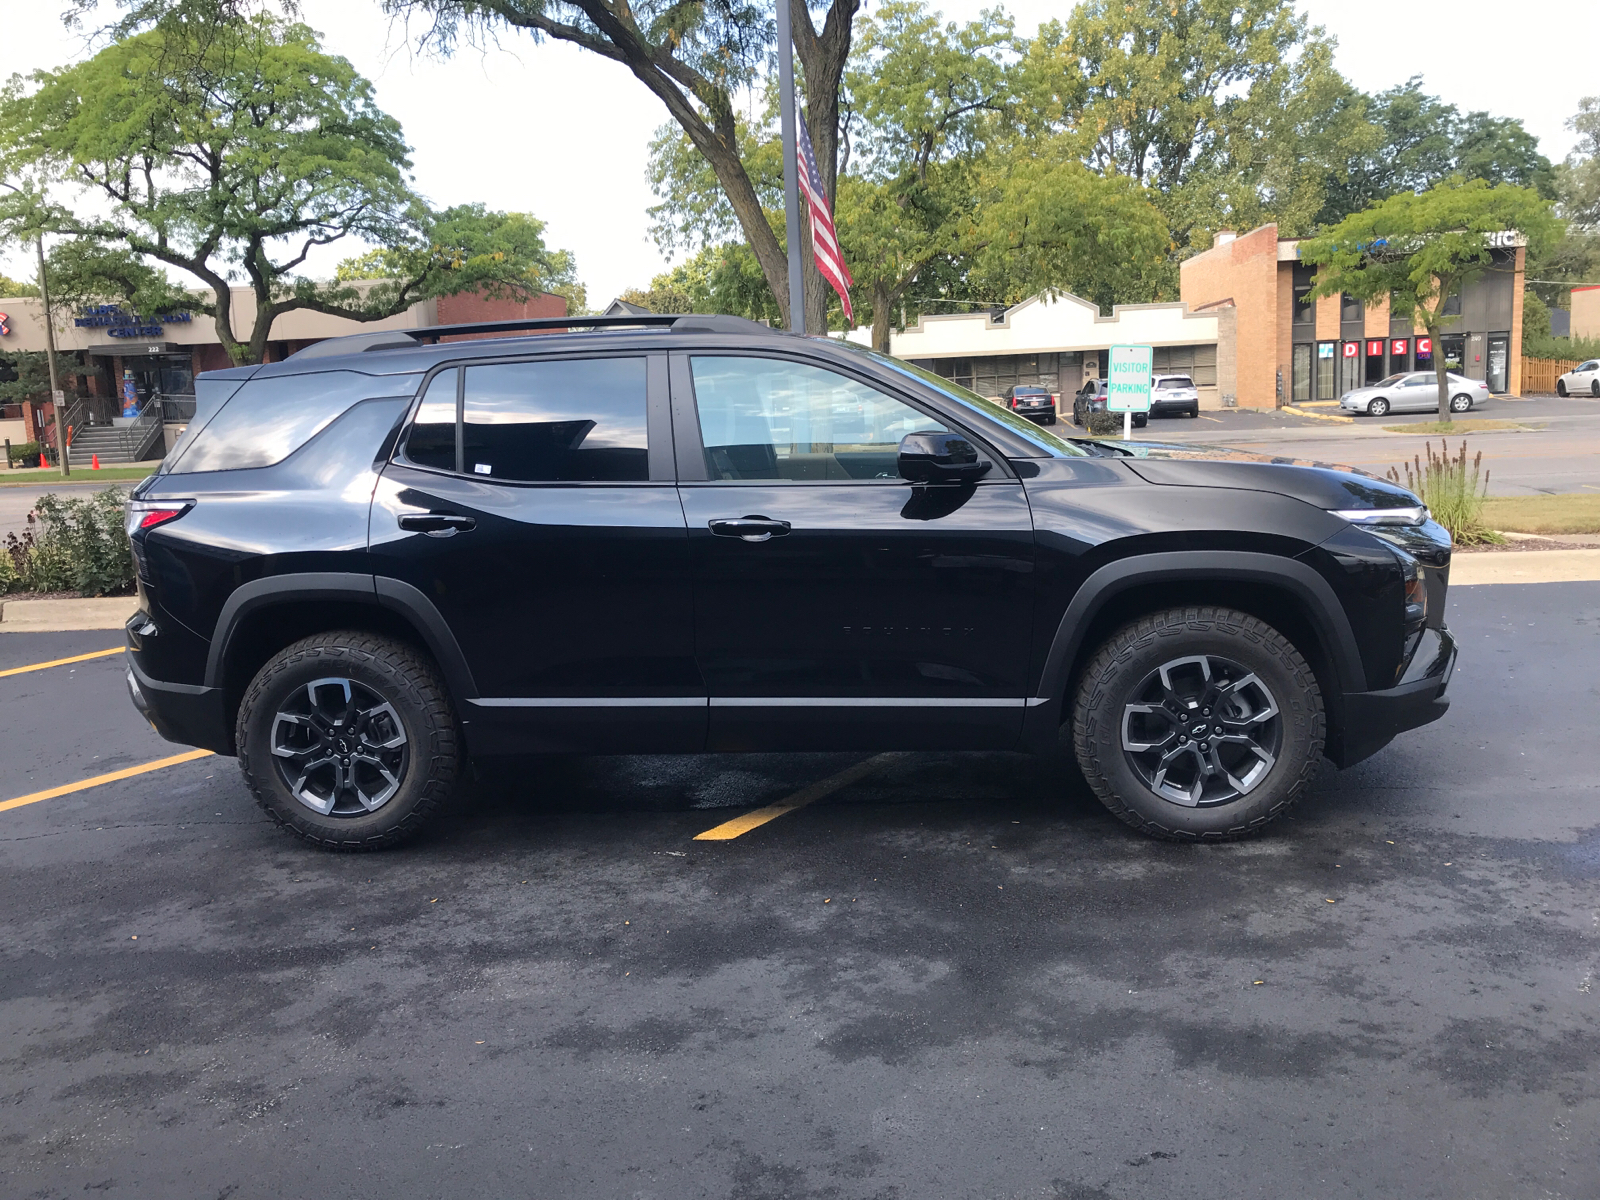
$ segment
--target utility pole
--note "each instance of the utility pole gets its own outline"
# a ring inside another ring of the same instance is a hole
[[[780,93],[780,122],[782,147],[784,158],[784,187],[789,286],[790,330],[805,335],[804,281],[802,259],[797,156],[797,138],[793,65],[790,0],[777,0],[777,35]]]
[[[39,275],[39,282],[47,342],[47,358],[53,406],[55,413],[56,441],[60,471],[64,478],[70,476],[69,449],[66,427],[66,407],[64,393],[59,383],[53,321],[42,235],[36,235],[36,247]]]

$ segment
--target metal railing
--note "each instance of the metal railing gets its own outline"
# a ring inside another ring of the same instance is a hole
[[[196,396],[192,393],[180,393],[176,394],[160,394],[152,398],[152,402],[159,401],[164,421],[168,423],[185,423],[194,417],[196,406]]]

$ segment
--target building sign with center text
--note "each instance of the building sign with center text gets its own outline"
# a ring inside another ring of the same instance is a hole
[[[121,338],[162,337],[164,325],[172,323],[190,323],[193,317],[188,311],[163,313],[147,316],[126,311],[120,305],[107,304],[81,307],[73,325],[80,327],[104,328],[109,336]]]

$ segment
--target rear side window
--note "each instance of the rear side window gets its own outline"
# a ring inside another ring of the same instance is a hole
[[[408,434],[405,451],[406,458],[416,465],[450,471],[456,470],[456,444],[457,400],[460,368],[441,371],[430,383]]]
[[[420,379],[419,375],[371,376],[348,370],[247,380],[175,459],[170,473],[189,473],[267,467],[282,461],[362,399],[412,395]]]
[[[648,480],[646,359],[640,356],[476,365],[464,367],[461,470],[467,474],[520,482],[624,482]]]

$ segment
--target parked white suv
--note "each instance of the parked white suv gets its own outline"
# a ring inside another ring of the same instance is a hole
[[[1600,398],[1600,359],[1591,359],[1580,364],[1571,371],[1559,377],[1556,386],[1557,394],[1563,397],[1573,394],[1588,394]]]

